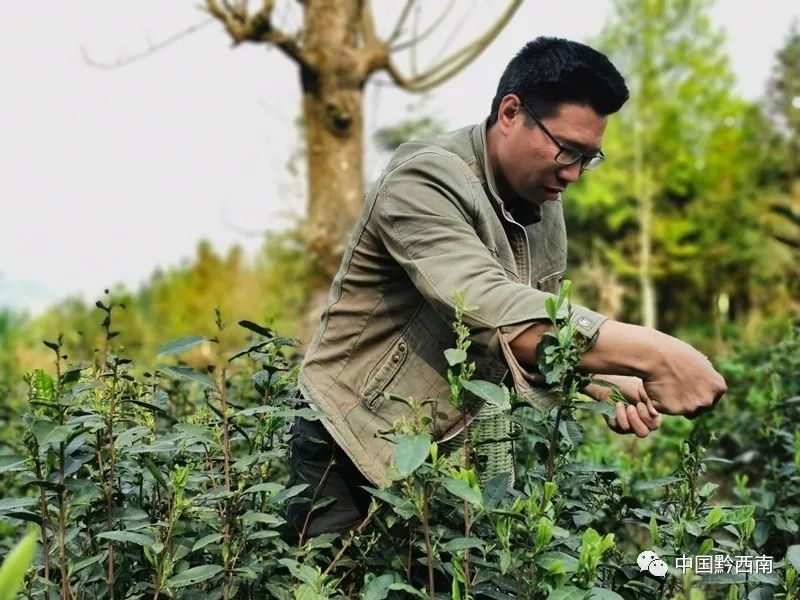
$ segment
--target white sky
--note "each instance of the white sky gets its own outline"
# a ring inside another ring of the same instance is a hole
[[[84,47],[95,60],[109,62],[134,53],[205,18],[194,3],[157,0],[30,0],[4,3],[0,25],[0,204],[0,304],[34,311],[70,293],[92,299],[116,281],[134,288],[158,266],[174,265],[193,253],[198,239],[210,239],[219,250],[237,242],[252,251],[261,245],[261,232],[282,227],[285,215],[302,210],[304,203],[297,181],[285,170],[289,154],[297,148],[297,131],[293,125],[299,106],[299,86],[294,66],[279,52],[252,45],[233,48],[215,23],[140,61],[112,71],[89,66],[79,51]],[[500,72],[519,47],[539,34],[585,39],[598,33],[611,7],[607,0],[546,1],[528,0],[493,45],[472,66],[425,98],[423,110],[454,128],[485,117]],[[752,100],[761,96],[777,50],[783,43],[792,19],[800,17],[800,2],[720,0],[711,15],[716,25],[726,29],[728,49],[741,94]],[[402,119],[420,98],[385,86],[368,85],[365,98],[367,132]],[[474,8],[475,17],[463,23],[453,20],[464,35],[452,40],[453,49],[483,29],[502,4],[496,0],[459,0],[460,14]],[[402,0],[375,0],[377,17],[384,30],[392,24],[380,7],[390,6],[393,15]],[[425,0],[425,16],[439,14],[432,6],[446,6],[441,0]],[[369,172],[379,169],[383,158],[370,153]],[[435,56],[448,39],[441,39],[428,56]],[[296,15],[284,13],[284,23],[297,23]]]

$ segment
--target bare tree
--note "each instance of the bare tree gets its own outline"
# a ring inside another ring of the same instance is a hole
[[[491,42],[509,21],[523,0],[510,0],[498,18],[483,34],[422,72],[402,73],[392,56],[405,49],[412,49],[439,24],[418,33],[406,25],[418,0],[407,0],[389,34],[382,40],[377,33],[370,0],[306,0],[302,2],[302,25],[297,33],[292,35],[276,27],[275,0],[264,0],[258,10],[249,10],[247,0],[205,0],[205,10],[222,23],[235,44],[246,42],[272,44],[297,65],[302,87],[307,156],[308,190],[309,245],[319,279],[314,289],[324,290],[337,270],[349,231],[361,210],[363,192],[362,172],[363,138],[363,89],[370,76],[379,71],[386,73],[397,86],[412,92],[424,92],[441,84],[469,65]],[[319,306],[319,298],[310,304]]]

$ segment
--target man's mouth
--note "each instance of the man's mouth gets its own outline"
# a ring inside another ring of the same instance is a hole
[[[545,186],[544,189],[548,192],[554,194],[558,194],[563,192],[565,188],[557,187]]]

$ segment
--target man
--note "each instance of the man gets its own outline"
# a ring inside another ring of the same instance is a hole
[[[471,332],[470,360],[476,362],[476,378],[515,386],[524,399],[546,409],[552,400],[545,390],[535,385],[535,350],[548,326],[544,300],[558,287],[566,268],[566,237],[560,194],[581,175],[603,163],[601,143],[608,115],[618,111],[629,95],[622,77],[605,56],[587,46],[562,39],[539,38],[526,45],[509,64],[501,77],[488,120],[432,140],[403,143],[367,196],[361,217],[354,229],[317,332],[302,366],[299,382],[303,398],[326,415],[320,423],[297,419],[292,440],[292,483],[309,482],[309,498],[334,497],[335,503],[309,516],[310,498],[289,509],[289,520],[299,536],[346,529],[363,518],[370,499],[360,485],[389,485],[387,471],[393,457],[393,445],[376,434],[387,429],[408,410],[405,404],[386,400],[387,394],[423,399],[438,398],[432,437],[444,442],[464,429],[460,411],[449,404],[444,350],[453,345],[454,291],[464,291],[466,302],[479,308],[463,317]],[[586,308],[574,305],[573,323],[580,333],[596,342],[582,359],[581,367],[617,383],[631,404],[619,404],[609,424],[616,431],[644,436],[660,425],[660,413],[694,415],[713,406],[726,389],[724,381],[703,355],[681,341],[655,330],[611,320]],[[606,388],[590,387],[587,392],[600,399]]]

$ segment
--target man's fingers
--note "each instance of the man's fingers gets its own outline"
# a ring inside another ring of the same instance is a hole
[[[610,429],[620,434],[635,433],[639,438],[644,438],[652,431],[659,428],[661,424],[661,415],[650,406],[648,407],[646,403],[638,403],[634,405],[626,405],[619,401],[615,406],[615,418],[607,418],[607,422]]]
[[[625,408],[625,404],[621,402],[617,402],[615,407],[616,413],[616,420],[617,426],[621,431],[626,432],[630,432],[630,424],[628,420],[628,416]]]
[[[649,397],[646,403],[648,410],[653,417],[658,417],[659,423],[660,424],[660,420],[661,415],[658,411],[654,406],[651,400],[650,401]]]
[[[636,405],[628,405],[626,408],[627,417],[632,430],[638,437],[643,438],[649,434],[650,430],[648,426],[644,423]]]

